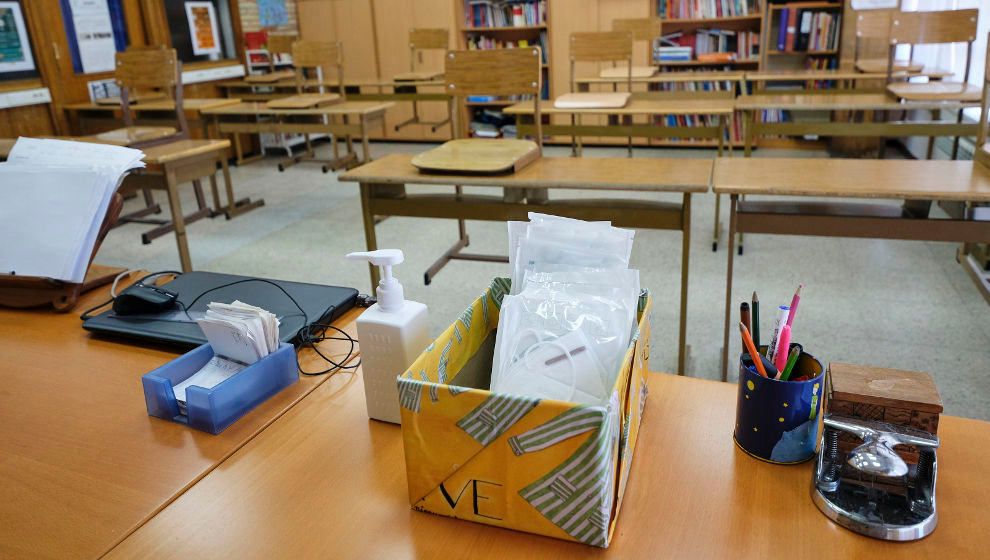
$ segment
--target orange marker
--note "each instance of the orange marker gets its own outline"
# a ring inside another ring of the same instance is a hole
[[[744,323],[740,322],[739,326],[743,340],[748,352],[753,360],[758,372],[764,377],[768,377],[766,372],[750,334]]]

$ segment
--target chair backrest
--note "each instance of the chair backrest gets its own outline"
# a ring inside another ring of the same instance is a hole
[[[881,43],[885,48],[889,43],[889,36],[891,20],[894,13],[900,13],[896,10],[882,9],[878,10],[860,10],[856,12],[856,23],[855,30],[856,34],[854,58],[857,62],[864,57],[863,47],[872,40],[875,50],[879,46],[875,43]]]
[[[609,32],[571,32],[569,44],[570,76],[571,91],[575,91],[575,63],[584,61],[591,62],[612,62],[625,61],[629,69],[627,80],[630,92],[631,90],[632,60],[632,49],[633,33],[629,31],[613,31]]]
[[[986,53],[984,80],[982,91],[980,116],[977,142],[974,151],[974,160],[985,166],[990,167],[990,153],[985,148],[987,142],[990,125],[987,120],[990,118],[990,34],[988,34],[987,55]]]
[[[417,51],[434,50],[441,50],[446,51],[449,47],[449,31],[445,28],[412,28],[409,32],[410,60],[410,70],[415,72]]]
[[[287,54],[292,54],[292,44],[299,39],[297,35],[281,33],[279,34],[271,33],[266,34],[265,46],[268,53],[269,71],[275,72],[275,61],[276,55]]]
[[[324,68],[336,67],[336,77],[340,95],[342,100],[346,99],[343,70],[342,44],[338,42],[333,43],[307,40],[297,40],[292,45],[293,65],[296,69],[296,76],[297,92],[301,93],[305,90],[306,69],[317,69],[317,79],[327,80],[322,74]]]
[[[133,126],[134,121],[130,106],[130,93],[136,90],[160,90],[173,99],[178,127],[172,139],[189,138],[189,132],[183,105],[183,96],[181,76],[181,63],[178,59],[175,49],[167,49],[163,47],[130,47],[125,51],[115,53],[115,82],[120,90],[122,119],[126,127]]]
[[[647,64],[652,64],[653,58],[653,43],[662,36],[662,19],[654,17],[646,18],[634,18],[614,19],[612,25],[612,31],[623,32],[630,32],[633,36],[633,41],[643,41],[647,42]]]
[[[979,9],[933,11],[923,12],[897,12],[892,17],[890,26],[888,64],[888,84],[891,78],[895,51],[898,45],[957,43],[966,42],[967,51],[963,84],[967,83],[972,55],[972,45],[976,37],[978,15]]]
[[[542,123],[540,105],[542,78],[541,64],[542,56],[539,46],[508,49],[448,51],[445,60],[444,80],[446,91],[456,99],[471,95],[531,95],[534,100],[534,121],[536,129],[536,141],[542,154]],[[452,103],[452,123],[457,121],[457,103]],[[458,132],[460,126],[453,129]]]

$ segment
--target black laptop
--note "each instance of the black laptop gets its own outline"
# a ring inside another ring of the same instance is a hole
[[[160,286],[179,295],[177,300],[183,304],[172,310],[154,315],[116,315],[112,309],[83,321],[83,328],[95,333],[170,343],[190,347],[206,343],[206,339],[195,319],[204,315],[210,301],[229,303],[237,300],[263,308],[275,314],[280,322],[280,339],[285,342],[294,342],[300,329],[307,324],[331,322],[355,305],[358,291],[352,288],[330,286],[206,272],[188,272]]]

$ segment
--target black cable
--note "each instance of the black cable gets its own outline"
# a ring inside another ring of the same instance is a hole
[[[176,299],[176,303],[181,307],[184,314],[192,321],[189,311],[200,299],[209,293],[220,289],[247,282],[260,282],[272,285],[277,288],[295,305],[300,312],[283,315],[283,318],[292,316],[301,315],[303,319],[302,325],[296,332],[293,338],[299,341],[299,349],[307,345],[326,362],[333,365],[329,368],[316,372],[308,372],[302,369],[297,360],[297,369],[302,375],[313,376],[335,373],[340,370],[354,369],[360,366],[360,360],[354,365],[345,365],[355,354],[355,346],[359,341],[334,325],[323,323],[317,323],[309,324],[308,315],[299,303],[279,284],[269,280],[257,278],[249,278],[236,281],[217,286],[204,291],[198,295],[188,304]],[[339,363],[323,354],[315,345],[326,340],[350,341],[350,348],[344,357]],[[138,280],[133,285],[141,284],[146,279],[165,274],[181,275],[182,273],[174,271],[163,271],[150,274]],[[84,320],[89,318],[88,314],[112,302],[114,297],[107,301],[84,312],[80,317]],[[318,321],[335,311],[336,305],[331,305],[320,315]],[[343,336],[327,336],[326,331],[331,328]]]

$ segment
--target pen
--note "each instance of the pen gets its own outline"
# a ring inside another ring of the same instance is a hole
[[[764,377],[768,377],[764,367],[747,328],[741,321],[739,325],[744,344],[759,373]]]
[[[746,302],[742,302],[740,306],[740,319],[752,333],[752,325],[751,320],[750,305]]]
[[[772,362],[775,360],[778,348],[779,337],[783,326],[786,325],[790,307],[782,305],[778,307],[776,320],[772,336],[768,345],[766,357]]]
[[[752,333],[755,346],[758,349],[760,345],[760,331],[759,308],[759,300],[756,291],[754,291],[752,297],[752,305],[751,309],[752,321]]]
[[[792,326],[794,321],[800,300],[801,291],[804,285],[799,285],[792,299],[790,307],[790,313],[788,317],[787,324],[788,326]]]
[[[781,374],[785,368],[788,357],[787,351],[790,347],[791,332],[791,328],[785,324],[782,328],[779,338],[778,347],[774,361],[774,365],[778,371],[777,379],[781,379]]]
[[[787,381],[793,369],[800,354],[800,351],[798,347],[794,347],[791,351],[784,370],[783,371],[780,376],[780,380]]]

